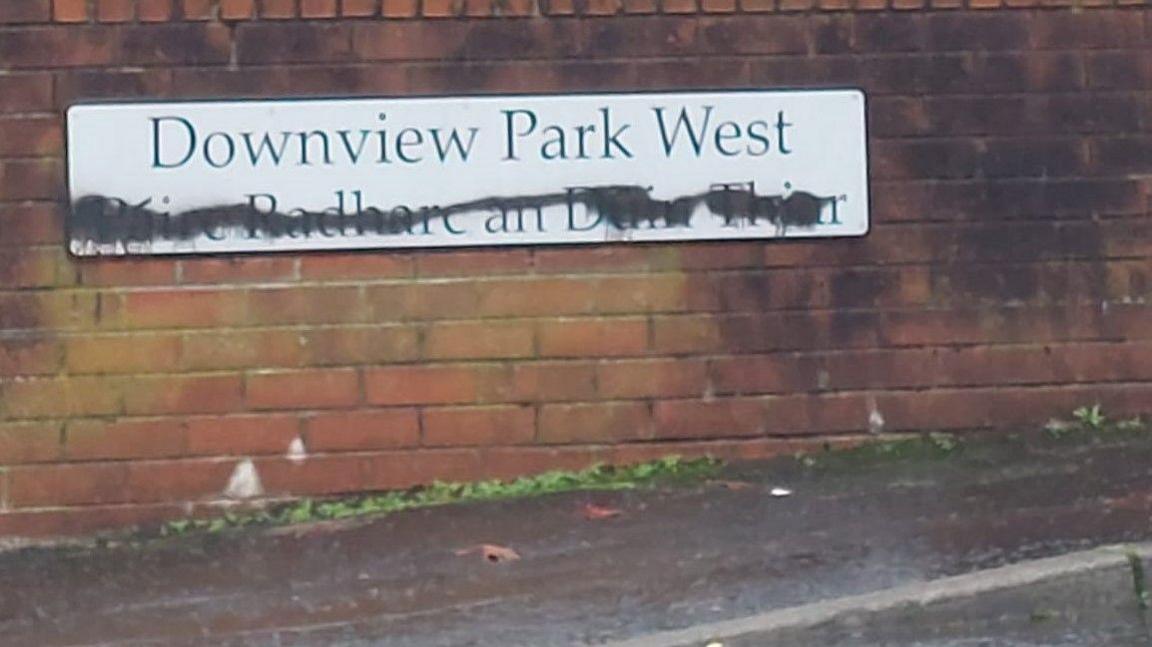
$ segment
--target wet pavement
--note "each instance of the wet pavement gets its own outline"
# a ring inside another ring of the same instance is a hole
[[[0,645],[115,645],[560,645],[603,642],[726,619],[1101,545],[1152,539],[1152,439],[1151,435],[1084,439],[999,439],[963,444],[957,451],[927,443],[910,452],[872,449],[818,456],[814,466],[791,458],[727,467],[720,481],[623,492],[576,493],[521,500],[410,511],[355,524],[240,532],[181,538],[139,547],[30,549],[0,553]],[[1028,629],[1014,639],[1004,630],[1001,636],[943,636],[899,644],[930,646],[1065,644],[1029,641]],[[499,564],[454,552],[484,542],[514,548],[523,559]],[[1118,642],[1066,643],[1122,645],[1132,623],[1122,618],[1069,629],[1116,634]],[[622,509],[620,517],[589,521],[579,511],[588,502]],[[792,489],[790,497],[771,496],[774,486]]]

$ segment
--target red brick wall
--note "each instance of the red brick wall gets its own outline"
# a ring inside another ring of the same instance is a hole
[[[4,0],[0,2],[0,535],[76,532],[213,508],[240,460],[253,459],[268,498],[401,487],[433,479],[475,479],[603,460],[632,460],[672,451],[750,456],[794,449],[815,437],[849,439],[873,431],[960,430],[1031,425],[1097,400],[1114,415],[1152,411],[1152,13],[1143,0],[967,0],[817,0],[644,0]],[[328,95],[332,96],[859,85],[869,93],[873,231],[867,238],[807,242],[711,243],[79,261],[66,256],[61,229],[64,189],[62,112],[77,99]],[[297,438],[305,456],[287,456]]]

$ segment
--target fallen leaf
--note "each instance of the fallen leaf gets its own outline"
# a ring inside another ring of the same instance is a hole
[[[463,556],[478,553],[488,562],[499,563],[518,560],[522,557],[516,551],[510,548],[498,545],[490,544],[481,544],[479,545],[454,551],[455,556]]]
[[[583,517],[588,520],[599,520],[617,517],[623,513],[620,509],[602,506],[591,503],[585,503],[581,510]]]
[[[731,491],[741,491],[752,487],[752,483],[741,481],[722,480],[713,482],[722,487]]]

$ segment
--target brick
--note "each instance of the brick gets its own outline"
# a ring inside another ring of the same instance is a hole
[[[155,22],[164,22],[170,20],[173,16],[173,0],[137,0],[137,11],[139,20],[146,23]]]
[[[182,338],[177,334],[147,336],[133,334],[129,335],[108,335],[73,337],[65,341],[66,362],[69,372],[78,374],[93,373],[140,373],[169,371],[179,365],[182,347]]]
[[[53,0],[53,19],[58,22],[72,23],[79,22],[85,22],[89,19],[88,6],[88,0]]]
[[[255,464],[266,493],[272,496],[292,495],[296,496],[347,493],[366,490],[365,461],[361,455],[349,455],[331,454],[312,456],[304,461],[294,461],[281,457],[256,459]]]
[[[263,0],[260,4],[262,18],[283,19],[296,17],[295,0]]]
[[[577,471],[605,461],[610,457],[610,453],[603,448],[582,446],[555,446],[553,447],[499,447],[482,450],[483,478],[509,480],[522,476],[558,469]]]
[[[708,387],[707,365],[701,361],[679,360],[606,361],[597,365],[597,375],[598,393],[606,399],[622,399],[656,397],[673,397],[702,396]]]
[[[608,357],[641,355],[648,351],[648,321],[640,318],[578,319],[541,321],[537,327],[538,350],[541,357]]]
[[[580,26],[572,21],[534,21],[530,23],[522,23],[518,21],[479,21],[468,25],[467,36],[464,40],[462,53],[465,58],[472,60],[522,59],[524,50],[533,52],[533,58],[544,59],[556,59],[569,58],[574,51],[588,51],[582,47]],[[438,59],[451,58],[460,54],[449,51],[444,52],[442,47]],[[447,23],[434,21],[431,25],[443,28]]]
[[[487,17],[493,15],[494,3],[490,0],[462,0],[463,10],[463,15],[467,17]]]
[[[372,490],[408,488],[431,481],[467,482],[479,480],[484,471],[478,452],[471,449],[429,449],[415,453],[383,452],[365,456],[363,463],[365,486]]]
[[[1028,16],[1026,24],[1030,45],[1037,49],[1137,49],[1146,46],[1146,35],[1139,21],[1132,20],[1126,11],[1099,11],[1069,12],[1036,12]]]
[[[53,80],[50,74],[30,73],[32,74],[7,74],[0,77],[0,113],[48,111],[53,109]]]
[[[229,413],[241,410],[244,402],[244,381],[240,375],[227,374],[197,375],[193,374],[147,377],[139,376],[134,378],[124,391],[124,411],[131,415],[142,415]]]
[[[300,259],[300,277],[305,280],[332,281],[346,281],[368,279],[409,277],[413,275],[413,262],[410,255],[405,254],[372,252],[374,253],[329,253],[306,256]]]
[[[61,154],[63,149],[63,133],[58,120],[48,117],[16,117],[14,118],[0,118],[0,156],[11,157],[27,157],[56,156]]]
[[[246,321],[251,324],[265,325],[282,324],[356,323],[366,319],[361,290],[355,286],[301,286],[297,287],[252,289],[247,296],[248,307]]]
[[[51,200],[62,198],[64,191],[61,161],[54,159],[16,160],[0,160],[0,194],[7,200]]]
[[[330,96],[333,92],[361,95],[396,94],[402,86],[403,70],[393,67],[345,67],[322,65],[303,67],[290,66],[228,69],[222,68],[206,68],[178,69],[172,72],[172,94],[193,98],[209,93],[242,94],[246,96],[281,98],[288,93],[295,96],[312,95]]]
[[[537,5],[537,0],[506,0],[496,7],[498,14],[502,16],[515,17],[526,17],[539,15],[539,11]]]
[[[310,330],[302,334],[304,363],[315,366],[379,364],[412,361],[419,357],[419,329],[414,326],[391,325],[384,326],[324,328]]]
[[[985,175],[992,178],[1013,177],[1079,176],[1087,170],[1087,150],[1080,140],[1071,138],[1018,138],[1020,139],[988,141],[982,154],[981,166]]]
[[[802,54],[808,51],[807,27],[802,16],[751,14],[745,16],[715,17],[702,24],[699,35],[700,45],[712,53],[733,55]]]
[[[122,385],[116,380],[79,377],[63,378],[26,378],[15,381],[0,381],[0,408],[10,420],[57,418],[92,415],[117,415],[123,412],[121,391]]]
[[[245,320],[247,311],[244,293],[239,291],[207,289],[202,290],[182,289],[128,292],[108,301],[104,316],[106,321],[115,327],[136,329],[153,328],[195,328],[242,324]]]
[[[379,0],[342,0],[341,5],[341,15],[344,17],[372,17],[377,15]]]
[[[620,0],[588,0],[585,4],[583,14],[593,16],[604,16],[615,15],[621,12],[622,4]]]
[[[133,20],[136,0],[98,0],[97,7],[97,19],[101,22],[127,22]]]
[[[419,316],[447,315],[456,312],[464,316],[554,316],[586,314],[596,311],[598,300],[605,298],[597,293],[599,286],[597,282],[583,278],[534,278],[530,280],[513,279],[463,283],[447,283],[436,286],[437,293],[427,292],[411,305],[413,313]],[[454,303],[464,307],[454,309]]]
[[[716,399],[712,400],[673,400],[657,402],[654,407],[655,438],[717,438],[756,435],[763,433],[766,422],[765,404],[754,399]]]
[[[183,421],[168,419],[159,420],[73,421],[66,426],[64,450],[67,458],[74,461],[107,460],[176,457],[185,454],[187,447],[186,429]]]
[[[767,399],[766,433],[780,435],[845,433],[866,433],[870,428],[870,415],[872,404],[868,397],[859,393],[832,393],[816,395],[793,395]]]
[[[111,65],[119,55],[119,39],[109,37],[110,26],[58,25],[49,26],[37,26],[6,32],[0,43],[0,60],[4,60],[9,68],[17,69],[26,68],[65,67]]]
[[[318,369],[303,371],[257,373],[249,375],[247,379],[246,401],[253,409],[308,409],[335,408],[351,406],[361,402],[360,376],[356,370],[340,369]]]
[[[194,417],[187,419],[187,450],[190,455],[229,456],[248,456],[274,454],[283,455],[287,453],[292,441],[300,437],[301,426],[298,418],[292,415],[273,415],[260,415]]]
[[[660,7],[662,12],[666,14],[691,14],[698,12],[698,6],[696,0],[660,0]]]
[[[487,359],[528,357],[534,354],[534,328],[531,323],[520,321],[474,321],[470,322],[442,322],[429,325],[425,331],[424,346],[424,357],[436,360]]]
[[[897,140],[878,141],[873,148],[873,175],[878,180],[895,179],[903,180],[914,179],[961,179],[974,176],[979,172],[982,160],[982,153],[977,142],[969,140],[921,140],[917,141]]]
[[[124,502],[143,503],[173,501],[191,501],[199,499],[218,499],[222,497],[235,467],[235,461],[214,459],[193,459],[174,461],[137,461],[128,464],[123,496]]]
[[[74,505],[88,505],[106,503],[118,503],[124,500],[128,470],[127,463],[111,463],[63,464],[30,466],[11,469],[8,474],[8,503],[14,509],[38,507]]]
[[[548,404],[541,407],[538,421],[540,442],[558,444],[601,442],[618,442],[650,438],[652,433],[652,418],[647,404],[638,402],[623,402],[617,403],[563,404]]]
[[[241,23],[236,36],[236,57],[241,64],[263,64],[316,63],[346,61],[352,58],[350,25],[307,22],[276,24],[257,23]]]
[[[529,406],[496,406],[491,407],[441,408],[425,409],[422,414],[423,430],[423,443],[428,446],[495,446],[525,444],[531,443],[535,436],[535,411]]]
[[[196,371],[231,369],[296,368],[304,364],[307,353],[303,336],[299,331],[280,329],[260,329],[256,330],[237,330],[223,331],[215,330],[185,334],[183,338],[183,351],[180,364],[180,369]]]
[[[331,18],[338,16],[337,5],[337,0],[300,0],[300,17],[305,18]]]
[[[542,402],[580,400],[593,400],[596,392],[596,375],[595,364],[590,362],[537,362],[525,363],[521,362],[514,365],[512,379],[514,396],[516,400],[531,402]]]
[[[370,404],[381,405],[429,404],[468,404],[504,401],[508,395],[510,377],[507,370],[495,364],[478,364],[474,365],[438,365],[400,366],[365,370],[365,381],[367,400]]]
[[[24,250],[0,250],[0,286],[7,288],[33,288],[50,287],[72,283],[62,250],[46,248]]]
[[[696,20],[677,16],[660,16],[652,17],[627,16],[614,20],[585,21],[584,29],[585,50],[589,56],[606,59],[627,57],[684,55],[693,53],[703,36]],[[712,30],[728,18],[709,18],[707,24]]]
[[[463,10],[463,2],[460,0],[423,0],[422,5],[422,15],[426,17],[440,18],[456,16],[461,14]],[[561,0],[569,3],[572,0]]]
[[[718,303],[706,280],[682,274],[669,274],[665,273],[636,276],[617,276],[600,278],[595,285],[596,312],[607,314],[625,314],[655,312],[706,311],[718,309]]]
[[[52,13],[51,0],[18,0],[0,5],[0,25],[48,22],[52,20]]]
[[[477,288],[472,282],[430,282],[419,285],[372,285],[365,288],[364,302],[368,310],[367,316],[370,321],[380,322],[402,321],[414,319],[457,319],[475,316],[477,309]]]
[[[19,204],[0,205],[0,248],[11,247],[23,247],[47,244],[57,245],[63,242],[63,216],[54,204],[40,202]]]
[[[0,336],[0,377],[15,376],[47,375],[57,373],[62,365],[63,351],[62,344],[51,333],[38,332]]]
[[[1104,90],[1141,89],[1152,88],[1152,65],[1139,56],[1133,56],[1129,51],[1094,51],[1085,53],[1085,66],[1089,87]]]
[[[0,330],[9,331],[36,331],[42,328],[57,330],[72,330],[93,325],[96,318],[96,299],[92,293],[22,291],[24,292],[0,292]]]
[[[715,359],[710,364],[711,381],[717,394],[722,395],[768,394],[789,391],[806,391],[825,387],[824,383],[830,380],[828,371],[823,370],[820,357],[790,355],[728,357]]]
[[[420,443],[420,421],[415,409],[385,409],[376,410],[321,413],[304,419],[306,446],[310,452],[360,451],[414,446]]]
[[[145,505],[90,505],[82,507],[10,511],[0,517],[0,534],[11,537],[56,538],[63,536],[90,536],[98,532],[110,530],[119,530],[184,518],[189,515],[184,505],[166,504]]]
[[[736,10],[737,6],[736,0],[701,0],[701,10],[705,13],[732,13]]]
[[[53,422],[47,423],[17,424],[0,424],[0,463],[6,466],[34,463],[56,462],[61,457],[61,424]]]
[[[420,9],[418,0],[382,0],[381,15],[390,18],[404,18],[413,17],[419,14]]]
[[[285,256],[256,256],[252,257],[208,258],[187,259],[180,261],[180,272],[181,282],[185,284],[230,284],[253,283],[279,283],[293,281],[297,275],[297,259]]]
[[[187,20],[211,20],[213,13],[213,0],[183,0],[182,9],[182,17]]]
[[[126,97],[141,97],[165,95],[171,92],[172,84],[172,73],[165,69],[154,69],[133,71],[77,70],[70,70],[59,73],[56,89],[56,104],[62,109],[81,100],[110,99],[122,99]]]
[[[254,0],[220,0],[219,7],[219,17],[223,20],[245,20],[254,17],[255,9],[255,4]]]
[[[649,14],[656,13],[659,9],[659,4],[658,0],[623,0],[622,4],[624,13],[631,14]]]
[[[716,317],[691,315],[687,316],[671,316],[655,318],[652,323],[652,350],[659,353],[675,353],[708,352],[722,349],[723,343],[719,322]]]
[[[232,33],[228,26],[218,23],[168,23],[153,25],[124,27],[118,40],[119,50],[116,56],[118,62],[125,65],[152,65],[167,64],[172,66],[226,64],[232,58]]]
[[[501,249],[486,249],[477,251],[455,250],[433,251],[416,256],[416,275],[423,277],[436,277],[483,276],[527,273],[533,267],[533,258],[531,252],[526,249],[505,250]]]
[[[1091,156],[1092,164],[1097,170],[1111,174],[1138,173],[1145,171],[1149,168],[1148,160],[1152,159],[1152,136],[1135,136],[1120,138],[1098,138],[1090,140]]]

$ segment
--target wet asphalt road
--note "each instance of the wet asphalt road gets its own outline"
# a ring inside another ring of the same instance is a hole
[[[543,646],[601,642],[724,619],[1105,544],[1152,539],[1152,437],[1110,437],[1105,440],[1003,440],[966,444],[958,451],[922,450],[911,456],[877,453],[821,456],[814,467],[790,459],[729,467],[723,478],[752,484],[734,489],[715,482],[632,492],[566,494],[527,500],[411,511],[359,524],[184,538],[146,546],[93,549],[28,549],[0,554],[0,644],[7,645],[459,645]],[[1128,645],[1130,621],[1068,627],[1069,642],[1028,642],[1029,635],[970,635],[892,644],[932,646],[1065,644]],[[480,543],[505,544],[523,555],[520,561],[494,565],[453,551]],[[589,501],[623,509],[620,518],[588,522],[578,512]],[[791,497],[769,496],[775,485],[793,489]]]

